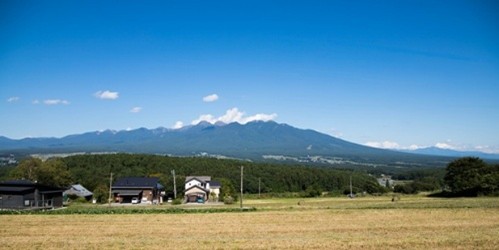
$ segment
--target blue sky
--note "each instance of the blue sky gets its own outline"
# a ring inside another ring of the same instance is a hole
[[[499,153],[499,4],[495,1],[274,1],[126,1],[6,1],[0,1],[0,134],[11,138],[38,137],[60,137],[71,134],[108,129],[120,130],[125,129],[185,126],[200,120],[246,122],[257,119],[270,119],[297,127],[318,130],[356,143],[388,148],[404,148],[429,146]]]

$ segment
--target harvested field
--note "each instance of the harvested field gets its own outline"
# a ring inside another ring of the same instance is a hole
[[[334,209],[320,208],[271,210],[242,213],[146,214],[80,215],[0,215],[0,248],[17,249],[158,249],[266,249],[271,248],[294,249],[355,249],[360,248],[405,249],[496,249],[499,244],[499,210],[497,206],[488,208],[436,208]]]

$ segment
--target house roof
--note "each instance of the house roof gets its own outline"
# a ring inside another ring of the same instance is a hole
[[[186,183],[193,179],[196,179],[202,182],[210,182],[211,180],[211,176],[187,176],[185,181]]]
[[[217,181],[211,181],[210,184],[210,188],[219,188],[221,187],[221,183]]]
[[[3,193],[20,193],[32,190],[35,188],[31,187],[27,187],[11,186],[10,186],[0,186],[0,192]]]
[[[143,188],[141,187],[149,188],[153,188],[162,189],[163,187],[164,186],[159,183],[159,178],[157,177],[126,177],[116,180],[116,181],[112,187],[113,188],[124,187],[128,187]]]
[[[66,194],[76,195],[80,197],[85,197],[94,195],[93,194],[93,193],[86,189],[86,188],[79,184],[73,184],[69,189],[64,192]]]
[[[38,189],[41,193],[54,192],[64,192],[60,188],[47,186],[27,180],[7,180],[9,181],[0,182],[0,192],[12,192],[16,193],[25,192],[30,192],[36,189]]]
[[[29,180],[25,180],[24,179],[20,180],[9,180],[1,182],[0,183],[0,184],[13,185],[35,185],[36,183],[37,182],[33,182]]]

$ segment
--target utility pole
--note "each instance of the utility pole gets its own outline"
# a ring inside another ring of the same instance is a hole
[[[258,180],[259,180],[258,185],[259,197],[260,199],[261,191],[261,179],[260,176]]]
[[[350,176],[350,198],[353,198],[352,185],[352,176]]]
[[[173,186],[174,194],[174,198],[175,200],[177,196],[176,185],[175,170],[173,170],[171,171],[173,178]]]
[[[242,210],[243,206],[243,166],[241,166],[241,177],[240,192],[241,193],[240,198],[240,207]]]
[[[113,173],[111,172],[110,176],[109,191],[109,196],[108,200],[109,206],[111,205],[112,189],[112,179]]]

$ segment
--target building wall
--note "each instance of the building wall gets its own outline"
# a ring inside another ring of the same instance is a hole
[[[203,186],[200,184],[202,183],[197,180],[193,179],[193,180],[188,181],[190,182],[185,183],[185,189],[187,189],[193,186]]]
[[[153,198],[153,191],[150,189],[146,189],[142,191],[142,202],[152,202]]]
[[[24,196],[22,195],[14,195],[0,194],[0,195],[2,198],[2,200],[0,202],[0,208],[12,209],[15,208],[23,208],[24,206]]]

